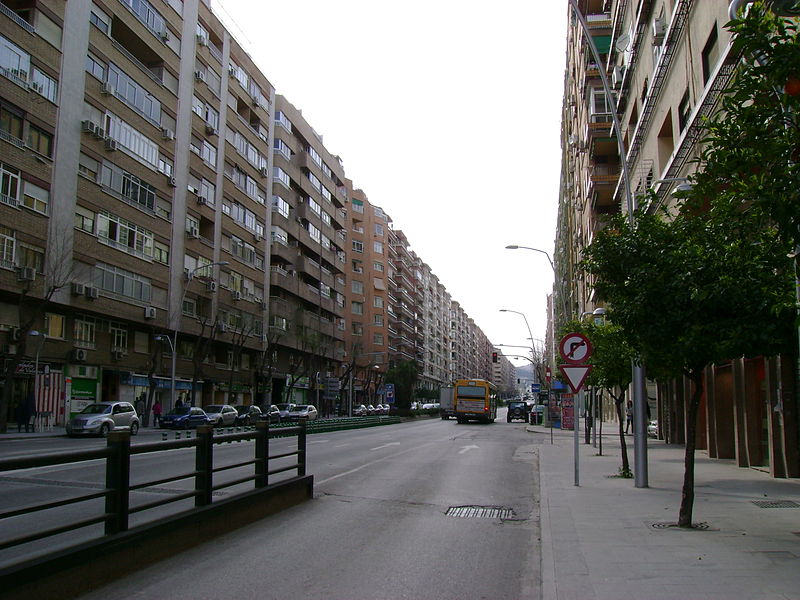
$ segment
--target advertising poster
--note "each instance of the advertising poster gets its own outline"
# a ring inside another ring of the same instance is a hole
[[[561,428],[564,430],[574,430],[574,394],[561,394]]]

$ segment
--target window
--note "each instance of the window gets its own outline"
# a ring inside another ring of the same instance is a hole
[[[212,167],[216,167],[217,157],[217,151],[216,147],[207,140],[203,140],[202,144],[201,153],[202,158],[205,163]]]
[[[679,130],[683,132],[688,123],[692,108],[690,102],[690,92],[688,87],[687,87],[681,100],[678,108]]]
[[[354,259],[352,261],[352,271],[355,273],[361,273],[363,272],[362,261]]]
[[[357,253],[363,253],[364,249],[363,242],[361,241],[356,240],[352,240],[352,250]]]
[[[373,344],[378,345],[383,345],[384,343],[384,338],[383,334],[379,333],[375,333],[374,335],[373,333]]]
[[[26,244],[20,243],[17,248],[16,253],[16,262],[18,266],[31,267],[37,272],[43,272],[44,260],[44,253],[43,249],[30,246]]]
[[[321,242],[321,233],[319,229],[312,224],[308,222],[307,227],[309,234],[313,240],[317,242]]]
[[[168,265],[169,263],[169,247],[165,244],[155,241],[154,240],[153,249],[153,259],[158,262]]]
[[[150,231],[110,213],[103,212],[98,215],[98,222],[97,233],[98,237],[106,239],[113,247],[127,251],[132,254],[152,258],[153,250],[154,234]]]
[[[375,314],[374,317],[374,325],[382,327],[384,324],[384,316],[381,314]]]
[[[80,316],[75,318],[73,335],[75,345],[84,348],[95,348],[96,321],[93,317],[87,316]]]
[[[320,215],[322,211],[321,207],[316,201],[311,198],[308,198],[307,200],[309,208],[317,215],[319,216]]]
[[[275,167],[273,171],[275,180],[284,185],[285,187],[290,188],[291,186],[291,180],[288,174],[279,167]]]
[[[29,123],[28,134],[28,145],[31,149],[40,154],[49,157],[52,155],[52,135]]]
[[[57,96],[58,85],[55,80],[38,69],[37,67],[32,68],[30,89],[34,91],[54,103],[55,103]]]
[[[376,235],[383,236],[384,234],[384,228],[382,224],[377,223],[374,225],[375,233]]]
[[[112,265],[101,263],[96,264],[94,278],[95,285],[99,288],[117,295],[134,299],[143,302],[150,302],[152,295],[152,290],[150,279]]]
[[[95,214],[91,211],[80,206],[76,206],[75,221],[75,227],[80,230],[90,233],[94,233]]]
[[[109,63],[107,80],[115,89],[115,95],[121,100],[151,122],[158,126],[161,122],[161,105],[159,100],[153,96],[137,82],[114,63]]]
[[[357,336],[363,335],[363,326],[361,323],[353,322],[351,326],[351,330],[353,335],[359,335]]]
[[[99,162],[88,156],[80,152],[79,158],[78,173],[96,182],[100,166]]]
[[[379,254],[383,254],[383,243],[378,241],[374,241],[373,244],[373,248],[375,253]]]
[[[363,314],[363,303],[361,302],[352,301],[351,304],[351,312],[352,314],[361,315]]]
[[[13,267],[16,243],[15,234],[14,230],[0,224],[0,265],[9,268]]]
[[[95,6],[93,4],[92,10],[90,14],[90,23],[94,24],[97,27],[107,35],[109,35],[110,31],[110,18],[106,14],[101,11]]]
[[[6,164],[0,162],[0,201],[11,206],[16,207],[19,201],[20,179],[20,172]]]
[[[272,204],[273,208],[273,212],[276,212],[286,218],[290,217],[289,216],[289,204],[281,197],[277,195],[274,195]]]
[[[130,154],[139,159],[149,166],[155,168],[159,166],[159,148],[157,144],[153,142],[132,126],[110,112],[106,112],[105,117],[105,129],[108,136],[115,140],[124,148],[128,150]]]
[[[351,283],[351,289],[354,294],[356,294],[363,295],[364,291],[364,289],[363,282],[354,280]]]
[[[709,80],[712,74],[714,68],[719,57],[718,36],[716,23],[715,23],[709,35],[701,54],[702,60],[702,65],[703,83],[706,84]]]
[[[288,245],[288,233],[281,228],[276,226],[272,226],[271,236],[271,240],[284,245]]]
[[[126,326],[122,323],[112,321],[109,324],[109,331],[112,350],[121,351],[126,352],[128,347],[128,331]]]
[[[382,262],[376,261],[373,264],[373,268],[375,271],[382,272],[384,271],[384,266]]]
[[[106,68],[104,63],[90,53],[87,56],[85,70],[90,74],[101,81],[105,81],[105,74]]]
[[[288,322],[286,318],[279,316],[274,315],[270,315],[269,320],[269,327],[285,331],[288,329]]]
[[[64,339],[65,333],[65,326],[66,320],[65,316],[53,313],[45,313],[45,321],[44,332],[47,337],[62,339]]]
[[[373,301],[373,306],[376,308],[383,308],[384,306],[384,301],[383,297],[375,295]]]

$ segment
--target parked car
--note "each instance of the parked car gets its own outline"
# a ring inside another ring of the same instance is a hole
[[[438,410],[440,409],[440,405],[439,401],[434,403],[426,403],[422,404],[421,409],[424,410]]]
[[[370,417],[371,416],[375,415],[375,406],[371,404],[370,404],[366,406],[367,412],[367,413]]]
[[[360,406],[354,407],[352,412],[353,416],[367,416],[368,414],[367,408],[365,405],[361,404]]]
[[[529,420],[528,407],[527,403],[524,401],[513,401],[508,403],[507,420],[509,424],[513,419],[522,420],[527,422]]]
[[[312,405],[293,405],[292,409],[288,413],[286,419],[292,421],[298,421],[300,418],[305,417],[309,420],[315,420],[318,415],[317,409]]]
[[[238,413],[234,407],[230,405],[225,404],[221,405],[209,405],[203,408],[211,421],[212,425],[219,427],[230,426],[236,425],[235,424]]]
[[[294,408],[295,404],[291,403],[278,403],[276,405],[279,410],[279,414],[281,421],[287,420],[290,411]]]
[[[211,423],[211,421],[208,416],[202,408],[189,406],[181,406],[173,409],[161,417],[160,424],[160,428],[173,429],[188,429]]]
[[[388,415],[389,413],[389,405],[387,404],[379,404],[375,406],[375,414],[378,415]]]
[[[235,421],[235,425],[254,425],[263,414],[260,408],[255,405],[234,405],[234,409],[238,412]]]
[[[90,404],[68,422],[66,426],[66,432],[68,436],[85,435],[98,435],[105,436],[111,431],[117,429],[129,430],[132,435],[137,435],[140,425],[140,421],[132,404],[121,401],[112,401],[110,402],[98,402]]]
[[[268,417],[270,423],[281,423],[281,415],[280,410],[277,405],[272,404],[262,410],[262,417]]]

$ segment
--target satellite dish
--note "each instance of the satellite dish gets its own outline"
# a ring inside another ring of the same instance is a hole
[[[624,52],[627,48],[630,42],[630,35],[626,33],[622,35],[615,41],[614,45],[616,52]]]

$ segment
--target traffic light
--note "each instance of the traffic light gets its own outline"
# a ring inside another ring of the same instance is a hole
[[[493,352],[492,355],[492,361],[493,363],[497,363],[498,361],[498,352]]]

